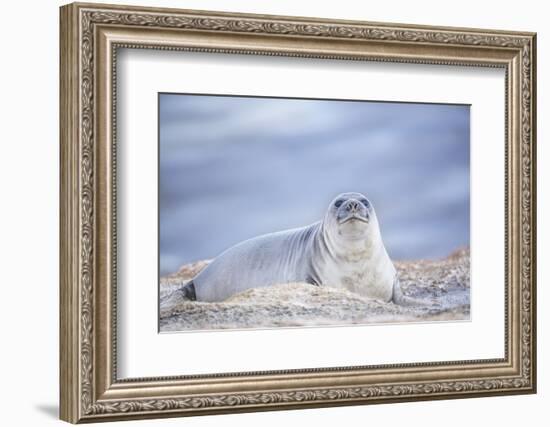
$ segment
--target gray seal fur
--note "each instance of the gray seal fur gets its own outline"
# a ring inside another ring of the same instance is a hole
[[[375,211],[370,201],[361,193],[342,193],[331,202],[323,220],[307,226],[264,235],[241,242],[222,253],[180,290],[187,299],[209,302],[223,301],[233,295],[249,289],[295,282],[305,282],[318,286],[327,286],[344,289],[373,299],[405,305],[411,305],[417,302],[404,295],[400,288],[396,270],[383,244]]]

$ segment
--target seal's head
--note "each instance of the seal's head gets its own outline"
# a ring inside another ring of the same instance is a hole
[[[377,228],[374,209],[369,200],[362,193],[349,192],[351,193],[343,193],[337,196],[331,203],[326,215],[325,222],[333,232],[336,231],[339,238],[347,240],[361,240],[367,238],[373,225]]]

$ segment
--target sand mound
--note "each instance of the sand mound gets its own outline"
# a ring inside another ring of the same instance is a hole
[[[233,296],[224,302],[214,303],[197,302],[185,300],[177,289],[185,283],[207,265],[208,260],[183,266],[177,273],[161,278],[160,293],[160,331],[170,331],[208,329],[234,329],[356,324],[421,321],[468,320],[470,312],[470,261],[468,249],[462,249],[441,260],[426,260],[395,263],[404,293],[425,302],[422,306],[404,307],[369,299],[348,291],[327,287],[317,287],[304,283],[283,284],[266,288],[251,289]]]

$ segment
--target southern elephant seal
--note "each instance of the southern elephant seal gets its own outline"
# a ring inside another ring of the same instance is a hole
[[[187,299],[209,302],[222,301],[235,294],[249,289],[294,282],[305,282],[318,286],[327,286],[346,289],[366,297],[388,302],[392,301],[398,304],[414,305],[414,301],[402,294],[395,268],[387,253],[382,240],[375,211],[369,200],[362,193],[341,193],[330,204],[323,220],[305,227],[287,230],[264,235],[244,241],[228,249],[216,258],[190,281],[180,289]]]

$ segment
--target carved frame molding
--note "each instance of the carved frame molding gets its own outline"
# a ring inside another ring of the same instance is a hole
[[[61,223],[61,331],[61,419],[74,422],[354,404],[535,392],[536,377],[535,302],[536,193],[535,172],[535,34],[484,30],[429,27],[302,18],[84,4],[73,4],[61,7]],[[506,166],[506,327],[505,359],[305,370],[165,378],[146,378],[124,381],[116,379],[116,249],[116,149],[116,53],[118,48],[144,48],[357,60],[504,67],[507,73]]]

